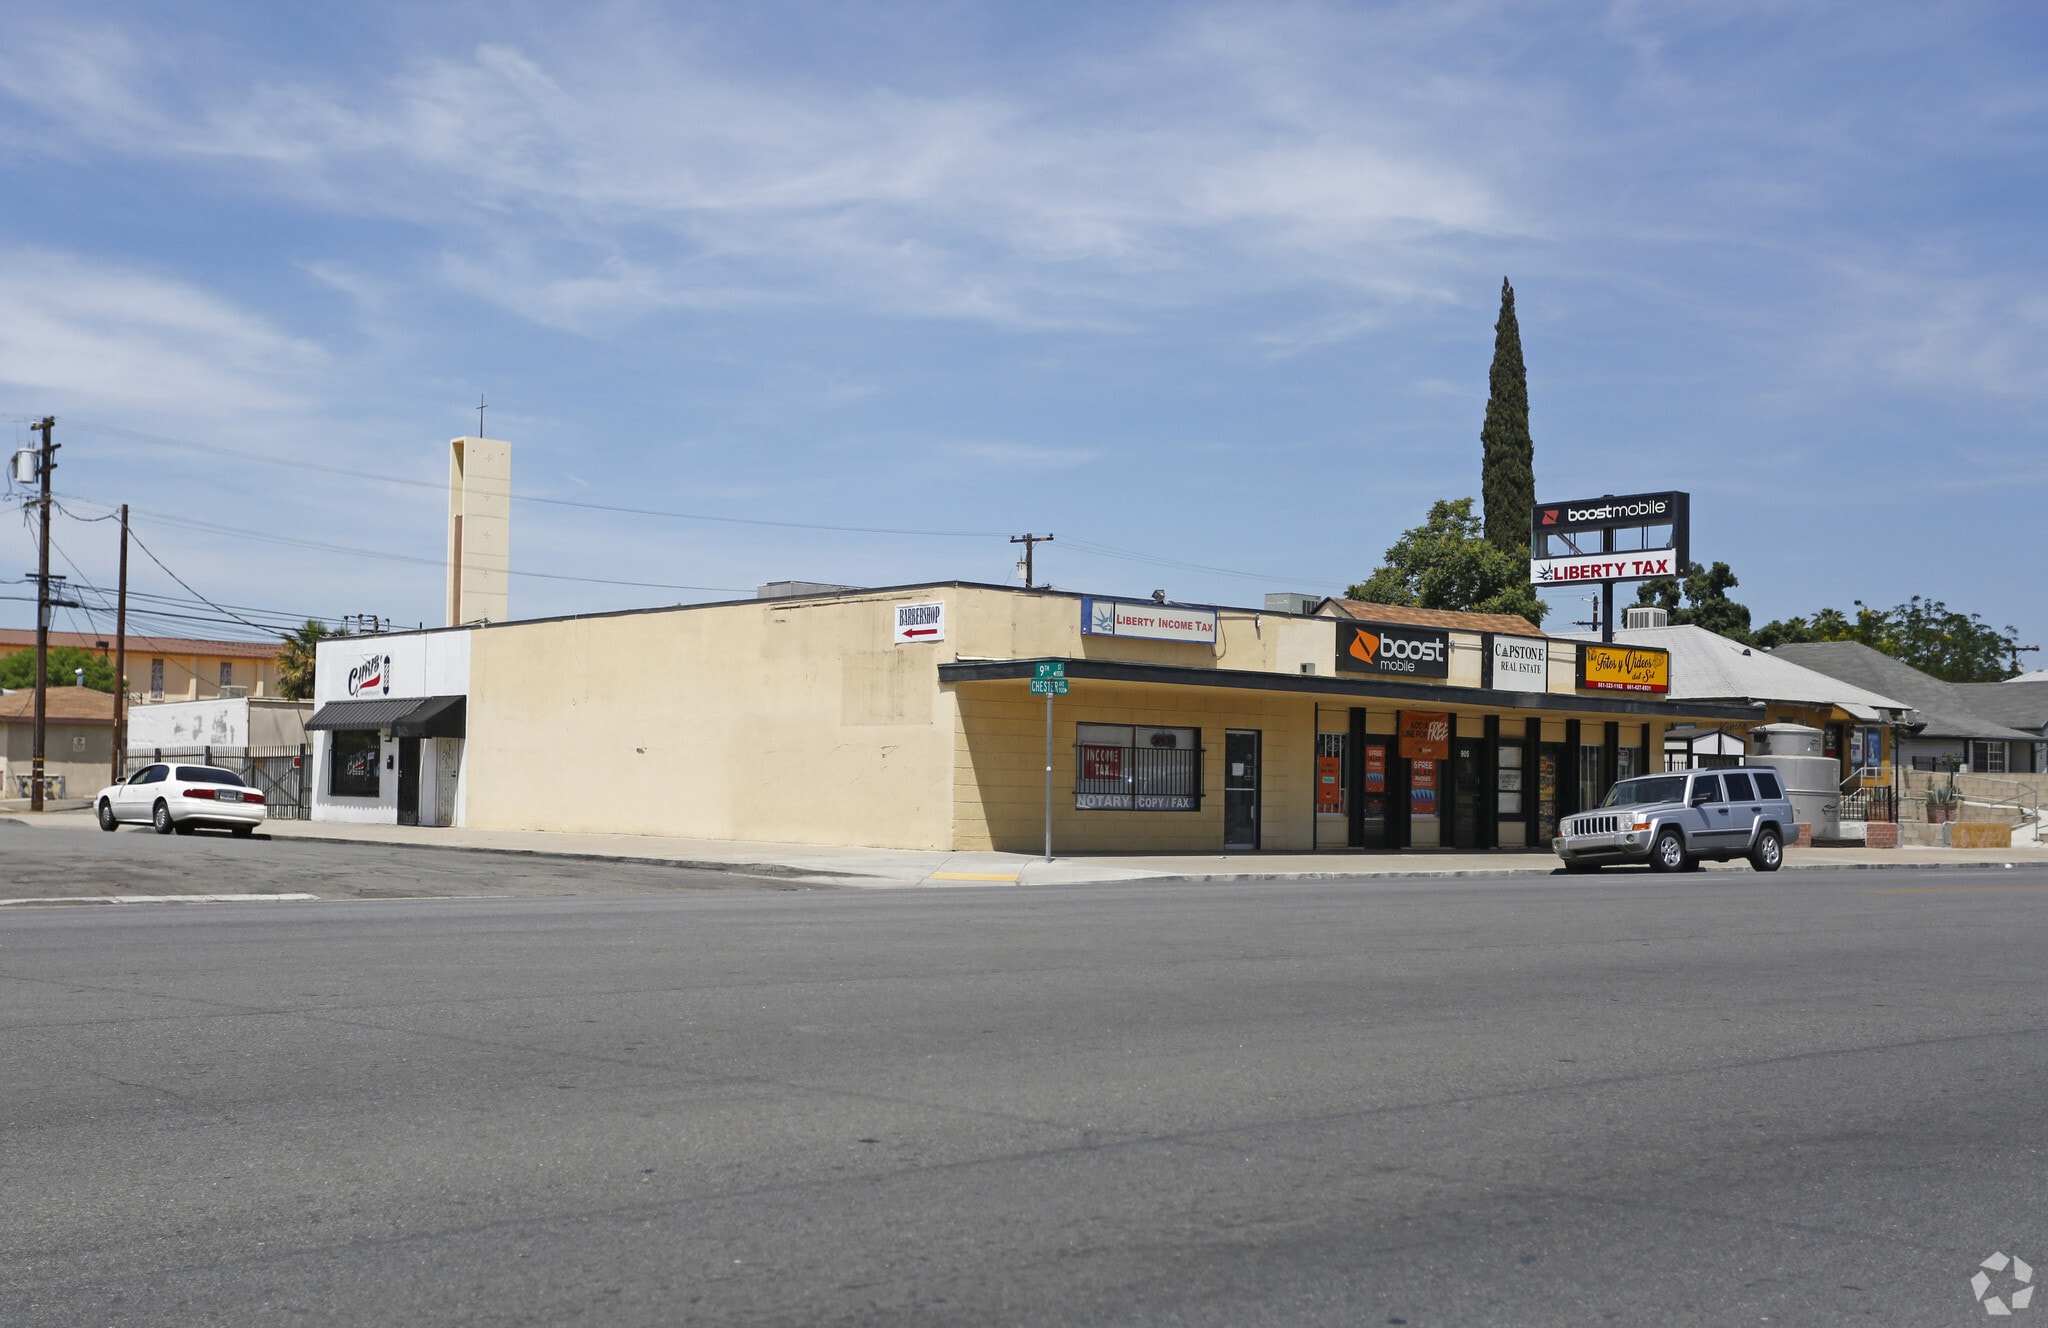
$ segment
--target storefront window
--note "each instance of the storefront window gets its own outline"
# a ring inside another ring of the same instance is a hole
[[[329,793],[334,796],[376,798],[380,792],[381,745],[378,733],[374,730],[356,731],[335,731],[330,738]]]
[[[1640,747],[1620,747],[1617,752],[1617,782],[1645,773],[1642,751]]]
[[[1081,724],[1077,733],[1075,806],[1081,810],[1192,811],[1200,809],[1200,729],[1113,725]]]
[[[1500,817],[1515,817],[1523,813],[1524,777],[1524,748],[1520,743],[1502,742],[1498,749],[1497,762],[1496,810]]]
[[[1579,790],[1578,806],[1582,809],[1599,807],[1607,790],[1602,778],[1603,748],[1596,744],[1582,744],[1579,750],[1578,775]]]
[[[1348,733],[1320,733],[1316,739],[1316,809],[1319,814],[1338,815],[1349,813],[1349,772],[1347,759]]]

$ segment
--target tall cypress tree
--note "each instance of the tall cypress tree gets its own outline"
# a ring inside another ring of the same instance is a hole
[[[1504,276],[1494,355],[1490,371],[1490,392],[1481,437],[1483,448],[1482,485],[1484,536],[1488,542],[1519,559],[1528,558],[1531,513],[1534,506],[1533,443],[1530,431],[1527,383],[1512,287]]]

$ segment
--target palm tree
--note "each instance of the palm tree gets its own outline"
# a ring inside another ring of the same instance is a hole
[[[318,619],[308,619],[301,627],[285,635],[277,658],[279,694],[287,699],[300,700],[311,699],[314,690],[316,647],[321,640],[350,634],[345,630],[332,629]]]

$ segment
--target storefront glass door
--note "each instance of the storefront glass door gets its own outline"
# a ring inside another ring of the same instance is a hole
[[[1225,737],[1224,804],[1224,848],[1229,849],[1257,849],[1259,845],[1260,795],[1260,731],[1227,730]]]
[[[1480,778],[1479,741],[1461,738],[1452,744],[1453,756],[1450,773],[1449,848],[1472,849],[1478,847],[1478,807],[1480,803]]]

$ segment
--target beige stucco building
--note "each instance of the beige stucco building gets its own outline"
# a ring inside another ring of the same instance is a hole
[[[1667,725],[1762,718],[1748,708],[1667,704],[1655,651],[1601,660],[1589,679],[1580,643],[1546,637],[1521,619],[1324,602],[1313,613],[1176,605],[956,582],[348,638],[320,644],[314,720],[314,819],[418,821],[425,824],[937,849],[1040,850],[1046,834],[1047,701],[1031,689],[1037,673],[1062,673],[1068,690],[1051,701],[1052,835],[1055,852],[1543,845],[1555,820],[1621,777],[1647,770]]]

